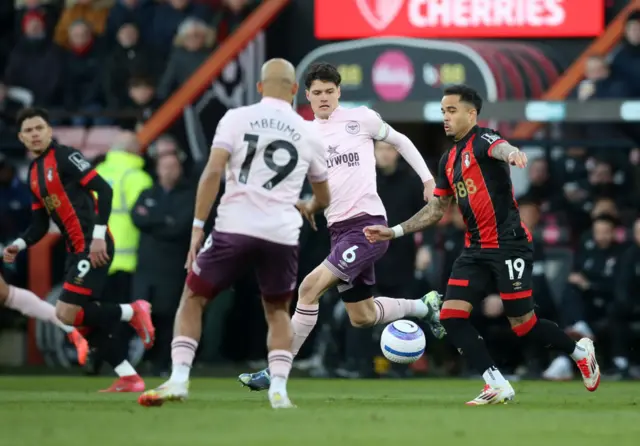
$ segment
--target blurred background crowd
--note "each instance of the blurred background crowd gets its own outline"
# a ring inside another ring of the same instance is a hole
[[[229,107],[254,102],[255,69],[267,57],[289,57],[295,64],[321,43],[310,36],[307,49],[290,37],[304,34],[301,8],[309,9],[312,2],[295,2],[237,58],[227,63],[219,77],[208,82],[210,88],[146,148],[135,135],[156,112],[241,25],[260,4],[259,0],[8,0],[0,4],[0,246],[18,237],[30,222],[30,193],[24,177],[29,160],[16,138],[15,115],[23,105],[38,105],[51,109],[57,140],[82,150],[114,188],[113,216],[109,224],[118,245],[105,298],[119,303],[143,298],[152,301],[157,332],[156,346],[144,359],[136,342],[131,340],[131,358],[148,363],[148,372],[163,376],[169,369],[173,318],[185,279],[184,262],[189,241],[196,184],[206,156],[207,143],[222,113]],[[596,340],[610,379],[639,378],[637,351],[640,339],[640,134],[634,124],[607,122],[587,124],[546,124],[531,140],[510,139],[529,153],[530,165],[524,173],[514,172],[514,185],[523,220],[535,234],[534,296],[540,312],[578,337],[589,336]],[[445,342],[430,341],[426,356],[410,367],[393,366],[378,356],[378,329],[352,329],[336,294],[328,292],[321,304],[320,321],[294,366],[314,376],[369,377],[376,376],[443,375],[466,376],[470,373],[457,353]],[[452,263],[463,247],[464,225],[457,209],[452,209],[436,228],[394,242],[376,269],[378,295],[416,299],[433,288],[444,292]],[[250,271],[208,309],[197,365],[204,367],[246,363],[257,368],[265,356],[265,325],[254,277]],[[625,18],[622,39],[607,52],[585,53],[590,39],[572,39],[555,59],[564,68],[585,54],[584,72],[566,99],[578,101],[640,99],[640,10]],[[489,295],[473,316],[502,368],[516,376],[560,380],[571,379],[574,372],[570,359],[526,348],[523,353],[503,314],[499,296]],[[70,364],[58,358],[69,353],[63,337],[26,329],[25,320],[9,310],[0,309],[0,355],[8,366],[39,362],[43,355],[50,368]],[[376,147],[378,189],[393,225],[406,219],[423,206],[420,181],[392,147],[380,142]],[[305,225],[301,238],[300,279],[323,260],[330,246],[325,222],[320,218],[317,233]],[[442,131],[424,123],[390,122],[417,142],[433,172],[447,141],[424,136]],[[3,264],[2,275],[11,283],[28,287],[39,281],[32,264],[46,262],[27,251],[13,268]],[[42,266],[50,270],[52,292],[43,297],[54,301],[62,275],[64,248],[53,241],[52,259]],[[344,76],[343,97],[365,84],[351,76]],[[607,24],[628,3],[605,2]],[[101,358],[93,358],[85,373],[100,373]],[[35,335],[39,352],[25,356],[26,346]],[[193,130],[196,124],[207,128],[201,132]],[[537,97],[531,92],[518,100]],[[194,123],[187,110],[198,115]],[[535,48],[548,48],[548,41]]]

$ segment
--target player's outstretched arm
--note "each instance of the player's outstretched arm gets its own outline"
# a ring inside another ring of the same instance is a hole
[[[525,153],[520,151],[517,147],[512,146],[512,145],[505,141],[506,142],[501,142],[492,147],[489,153],[492,158],[500,160],[508,163],[517,167],[522,168],[526,167],[527,161],[527,157]]]
[[[442,219],[452,200],[453,196],[443,196],[441,197],[435,197],[426,205],[412,217],[399,225],[402,229],[402,235],[409,233],[417,232],[437,223]]]
[[[406,234],[419,231],[438,222],[443,216],[452,200],[452,196],[441,196],[433,199],[417,213],[408,220],[391,228],[381,225],[368,226],[363,229],[366,238],[372,243],[389,240],[400,237]]]

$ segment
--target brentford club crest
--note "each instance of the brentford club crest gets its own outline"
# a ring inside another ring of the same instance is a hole
[[[468,168],[470,165],[470,157],[469,153],[465,153],[463,157],[463,162],[465,167]]]

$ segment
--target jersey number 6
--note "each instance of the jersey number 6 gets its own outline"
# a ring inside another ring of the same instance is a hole
[[[266,166],[277,174],[261,186],[266,189],[270,190],[287,177],[296,167],[298,160],[298,153],[295,147],[290,142],[282,140],[277,140],[272,142],[264,148],[263,156]],[[244,141],[248,143],[247,155],[241,166],[239,178],[240,183],[247,184],[252,162],[258,148],[259,135],[250,134],[244,134]],[[287,163],[283,165],[276,164],[274,160],[274,154],[279,149],[286,150],[289,154],[289,159]]]

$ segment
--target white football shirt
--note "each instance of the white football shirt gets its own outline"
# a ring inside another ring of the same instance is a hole
[[[272,98],[263,98],[260,103],[229,110],[219,123],[211,147],[227,150],[231,153],[226,172],[226,189],[221,199],[214,228],[221,232],[248,235],[284,245],[297,245],[302,219],[295,206],[300,194],[306,175],[312,183],[326,181],[328,177],[325,151],[318,132],[311,123],[304,120],[287,102]]]

